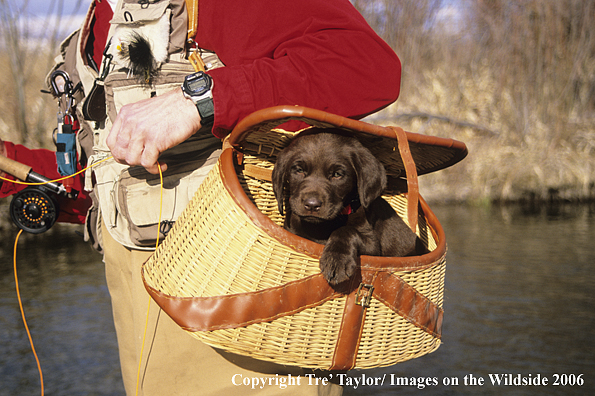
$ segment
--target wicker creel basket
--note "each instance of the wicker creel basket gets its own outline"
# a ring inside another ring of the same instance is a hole
[[[308,368],[340,370],[386,366],[433,352],[440,345],[446,246],[443,229],[433,213],[417,192],[417,175],[441,169],[460,161],[468,153],[463,143],[452,140],[407,133],[398,128],[382,127],[302,107],[277,107],[257,112],[243,120],[233,131],[218,162],[163,242],[143,267],[143,279],[148,292],[167,314],[193,336],[214,347],[263,360]],[[431,252],[415,257],[383,257],[361,256],[361,271],[346,285],[334,290],[321,276],[318,262],[323,246],[293,235],[282,228],[283,219],[278,211],[270,177],[277,153],[289,143],[295,134],[276,128],[293,119],[317,127],[340,128],[356,137],[381,160],[391,181],[384,197],[417,233]]]

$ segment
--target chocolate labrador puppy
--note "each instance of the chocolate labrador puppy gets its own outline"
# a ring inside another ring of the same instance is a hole
[[[359,255],[391,256],[395,257],[426,253],[423,244],[386,201],[380,197],[386,186],[387,181],[384,166],[357,139],[340,135],[341,131],[328,128],[298,137],[278,155],[273,174],[273,187],[280,213],[286,212],[284,227],[294,234],[325,245],[320,261],[320,268],[326,280],[331,284],[338,284],[350,278],[357,271]]]

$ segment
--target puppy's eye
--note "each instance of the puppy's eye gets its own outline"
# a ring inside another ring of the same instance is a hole
[[[300,166],[298,165],[294,165],[291,170],[292,170],[293,173],[300,174],[300,175],[305,173],[304,169]]]
[[[344,176],[344,172],[340,170],[339,170],[332,172],[331,177],[331,178],[336,179],[342,178]]]

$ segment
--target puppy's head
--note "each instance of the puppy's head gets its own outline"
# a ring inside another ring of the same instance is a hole
[[[298,137],[278,155],[273,174],[273,187],[280,213],[283,214],[286,188],[289,196],[289,210],[303,219],[313,222],[325,221],[337,217],[354,198],[358,198],[363,207],[368,207],[372,201],[380,195],[386,186],[386,176],[384,167],[373,155],[354,138],[332,133],[334,129],[310,130],[309,134]]]

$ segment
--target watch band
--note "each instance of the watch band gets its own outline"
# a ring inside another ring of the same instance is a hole
[[[203,72],[197,72],[186,76],[181,88],[185,97],[194,103],[201,118],[201,125],[203,126],[212,125],[214,121],[214,106],[211,89],[212,87],[212,80],[210,76]]]
[[[214,105],[212,97],[208,97],[198,101],[195,104],[197,108],[198,112],[201,117],[201,125],[205,126],[208,125],[212,125],[214,121]]]

